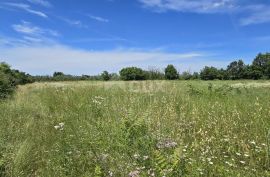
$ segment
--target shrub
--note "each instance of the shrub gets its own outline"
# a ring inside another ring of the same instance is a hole
[[[6,74],[0,70],[0,99],[2,99],[6,98],[13,93],[15,89],[15,85],[12,81],[12,79]]]
[[[29,75],[23,72],[21,72],[17,70],[12,70],[8,64],[4,63],[0,63],[0,99],[6,98],[13,93],[17,85],[22,84],[32,83],[32,77]]]
[[[124,68],[120,71],[120,75],[121,79],[126,81],[131,80],[145,80],[146,78],[145,72],[140,68],[134,67],[126,67],[128,68]]]

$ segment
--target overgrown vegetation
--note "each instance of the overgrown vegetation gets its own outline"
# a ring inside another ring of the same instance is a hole
[[[12,70],[8,64],[4,63],[0,63],[0,99],[8,98],[15,90],[17,85],[21,85],[29,83],[33,82],[32,81],[32,77],[29,75],[23,72],[21,72],[17,70]]]
[[[269,112],[270,102],[270,83],[266,81],[213,81],[209,82],[195,81],[176,81],[106,82],[81,82],[66,82],[36,83],[20,87],[13,99],[0,103],[0,176],[39,176],[43,177],[52,176],[64,177],[71,176],[158,176],[264,176],[270,176],[269,140],[270,136]]]

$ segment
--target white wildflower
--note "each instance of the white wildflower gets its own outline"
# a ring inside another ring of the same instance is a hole
[[[249,157],[249,155],[248,154],[244,154],[245,157]]]
[[[136,159],[137,159],[141,156],[139,154],[135,154],[132,156]]]
[[[55,129],[58,130],[63,130],[64,129],[64,125],[66,125],[62,122],[60,123],[59,124],[54,126]]]
[[[149,159],[149,156],[143,156],[143,160],[145,160]]]
[[[55,129],[57,130],[61,128],[59,125],[54,126]]]
[[[254,140],[249,143],[255,145],[256,145],[256,144]]]
[[[175,142],[169,139],[166,140],[158,142],[157,147],[157,148],[161,149],[168,148],[173,148],[177,146],[178,144]]]
[[[245,164],[245,161],[240,161],[241,164]]]
[[[136,170],[131,172],[130,172],[128,176],[131,177],[139,177],[139,175],[140,171]]]
[[[236,153],[237,156],[241,156],[241,153]]]

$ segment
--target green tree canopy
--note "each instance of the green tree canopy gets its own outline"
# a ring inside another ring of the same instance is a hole
[[[204,80],[210,80],[219,79],[219,71],[218,69],[214,67],[209,67],[207,66],[201,70],[200,75],[201,79]]]
[[[141,68],[133,67],[125,67],[127,68],[123,68],[120,72],[120,75],[121,79],[126,81],[131,80],[145,80],[146,78],[145,73]]]
[[[111,77],[108,71],[103,71],[101,75],[102,80],[106,81],[110,80]]]
[[[165,78],[168,80],[175,80],[179,78],[179,75],[176,69],[173,65],[168,65],[165,69]]]

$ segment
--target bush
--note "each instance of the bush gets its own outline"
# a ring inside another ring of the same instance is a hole
[[[173,65],[168,65],[165,70],[165,78],[168,80],[175,80],[179,78],[179,75],[176,69]]]
[[[126,81],[133,80],[145,80],[146,78],[145,72],[140,68],[134,67],[126,67],[128,68],[124,68],[120,71],[120,75],[121,79]]]
[[[2,99],[6,98],[14,92],[15,88],[16,88],[14,83],[13,83],[11,78],[6,74],[0,70],[0,99]]]
[[[8,97],[13,93],[16,88],[16,86],[20,84],[21,85],[25,84],[33,82],[32,81],[32,77],[29,75],[24,73],[17,70],[12,70],[8,64],[4,63],[0,63],[0,99],[3,99]]]

